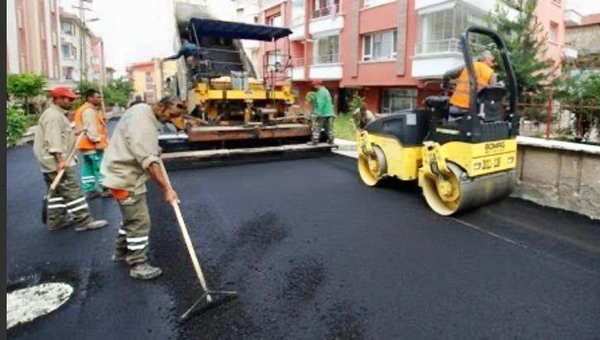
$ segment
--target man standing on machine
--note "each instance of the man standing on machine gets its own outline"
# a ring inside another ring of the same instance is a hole
[[[159,102],[151,106],[145,103],[137,104],[126,111],[116,127],[110,145],[107,149],[102,165],[102,172],[105,177],[103,185],[111,189],[113,195],[118,202],[122,216],[122,222],[116,240],[116,249],[112,260],[117,262],[126,261],[130,267],[130,276],[135,279],[146,280],[154,279],[162,274],[162,269],[148,264],[148,249],[151,224],[146,198],[146,188],[145,183],[148,178],[152,178],[163,192],[165,201],[170,203],[178,200],[177,195],[166,179],[161,168],[160,149],[158,141],[160,124],[173,116],[180,116],[185,109],[185,105],[179,99],[172,97],[165,97]]]
[[[101,187],[102,179],[102,175],[100,172],[100,166],[105,149],[108,145],[107,134],[107,129],[101,108],[102,98],[99,91],[90,88],[85,94],[86,102],[74,113],[74,121],[78,129],[87,128],[84,136],[77,147],[83,156],[82,173],[81,177],[83,190],[88,199],[94,198],[100,196],[109,196],[110,192],[106,189]]]
[[[331,95],[327,88],[323,86],[321,80],[314,80],[312,84],[317,89],[313,106],[312,119],[312,139],[311,144],[314,145],[318,144],[320,137],[321,130],[324,130],[327,135],[327,142],[332,145],[334,141],[332,122],[332,118],[334,117],[334,110]]]
[[[456,87],[450,100],[449,117],[449,121],[453,121],[461,118],[465,111],[468,111],[470,99],[470,90],[469,75],[466,66],[460,66],[445,73],[443,77],[443,88],[450,89],[450,80],[458,78]],[[497,77],[494,71],[495,60],[493,54],[489,51],[484,51],[478,61],[473,64],[478,89],[497,83]]]

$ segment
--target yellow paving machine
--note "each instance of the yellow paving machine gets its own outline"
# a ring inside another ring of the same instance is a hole
[[[460,37],[465,65],[469,74],[470,92],[470,108],[457,120],[449,121],[449,96],[430,96],[425,99],[425,109],[405,110],[378,118],[358,133],[358,171],[363,182],[369,186],[375,186],[388,176],[404,181],[417,181],[430,208],[440,215],[448,216],[508,196],[513,190],[516,181],[517,149],[516,137],[519,130],[519,115],[517,107],[517,83],[507,48],[502,38],[493,31],[482,27],[469,27]],[[489,37],[499,50],[506,76],[506,84],[491,85],[478,89],[469,42],[474,38]]]
[[[308,145],[311,135],[310,115],[305,115],[295,103],[297,99],[292,91],[292,59],[289,53],[289,43],[281,45],[288,47],[288,54],[283,54],[277,40],[287,38],[293,32],[287,28],[224,21],[201,17],[192,17],[185,23],[179,22],[181,37],[198,46],[198,53],[187,61],[187,104],[190,115],[173,119],[170,125],[173,131],[166,131],[161,136],[161,144],[166,151],[195,151],[195,158],[264,153],[275,153],[293,151],[330,151],[333,146],[328,144]],[[262,79],[258,79],[254,67],[244,51],[241,40],[265,41],[273,48],[262,57]]]

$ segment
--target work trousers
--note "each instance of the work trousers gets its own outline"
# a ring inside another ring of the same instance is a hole
[[[329,117],[313,116],[312,119],[312,141],[317,143],[320,139],[321,130],[324,130],[327,136],[328,142],[333,142],[334,138],[333,133],[332,121],[333,117]]]
[[[58,185],[49,198],[48,205],[48,217],[47,221],[49,228],[54,229],[58,227],[68,219],[68,214],[72,215],[74,221],[79,225],[84,225],[92,221],[91,215],[87,201],[81,190],[78,178],[73,168],[67,168],[64,173]],[[44,173],[44,179],[49,189],[51,184],[58,174],[56,171],[49,173]]]
[[[147,262],[148,258],[149,237],[151,226],[151,222],[146,198],[146,194],[132,195],[124,199],[118,201],[122,216],[121,226],[118,232],[116,243],[116,255],[121,256],[126,255],[126,262],[130,265]]]
[[[100,171],[100,167],[102,160],[104,152],[103,150],[97,150],[95,153],[83,154],[82,173],[82,178],[81,176],[83,190],[85,194],[96,192],[102,192],[102,186],[101,184],[104,177],[103,176]]]

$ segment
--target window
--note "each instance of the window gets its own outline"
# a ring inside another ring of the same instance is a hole
[[[382,92],[382,98],[381,103],[382,113],[391,113],[395,112],[399,110],[408,109],[412,109],[416,107],[417,99],[417,89],[384,89]]]
[[[396,58],[397,48],[397,31],[387,31],[384,32],[365,35],[363,39],[363,61],[370,61],[393,60]]]
[[[95,65],[100,65],[100,58],[98,56],[94,56],[93,58],[92,56],[92,64]]]
[[[326,64],[339,63],[339,36],[335,35],[316,39],[313,45],[313,64]]]
[[[305,4],[304,0],[293,0],[292,5],[292,24],[296,25],[300,25],[304,24],[305,14],[305,7],[304,9]]]
[[[243,8],[239,8],[237,9],[236,10],[236,21],[240,22],[244,22],[244,10]]]
[[[94,82],[95,81],[99,81],[100,79],[100,73],[96,72],[93,75]]]
[[[279,27],[283,27],[283,19],[281,15],[276,15],[269,18],[269,22],[270,26]]]
[[[552,22],[550,23],[549,36],[549,41],[556,43],[558,40],[558,24],[554,22]]]
[[[467,27],[474,25],[483,26],[488,26],[484,18],[481,14],[474,12],[470,9],[458,4],[455,8],[423,15],[419,17],[420,39],[416,46],[416,54],[460,52],[459,37]],[[473,42],[477,44],[478,35],[472,35],[474,39]]]
[[[63,74],[65,79],[68,80],[73,80],[74,78],[74,68],[72,67],[63,67]]]
[[[391,3],[395,1],[393,0],[364,0],[363,7],[367,8],[370,7],[376,6],[388,3]]]
[[[328,16],[337,13],[339,8],[339,0],[313,0],[313,13],[312,18],[318,18]]]
[[[61,48],[62,58],[65,59],[75,59],[77,54],[77,49],[71,44],[61,44]]]
[[[68,22],[61,22],[61,30],[63,34],[71,35],[75,35],[75,28],[73,24]]]

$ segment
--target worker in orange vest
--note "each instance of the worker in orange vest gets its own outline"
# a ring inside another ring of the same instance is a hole
[[[458,79],[456,87],[453,94],[450,99],[450,121],[458,119],[469,109],[470,101],[470,90],[469,75],[466,67],[460,66],[445,73],[443,77],[444,88],[449,88],[449,83],[451,79]],[[479,91],[483,87],[497,83],[497,78],[493,68],[495,64],[495,59],[492,53],[488,51],[484,51],[479,60],[474,63],[475,77]]]
[[[100,171],[100,166],[103,157],[104,151],[108,146],[107,131],[106,123],[101,109],[102,97],[99,91],[90,88],[85,94],[86,102],[75,112],[74,119],[77,128],[81,128],[85,127],[87,132],[77,147],[83,156],[82,173],[82,184],[83,190],[88,198],[94,198],[101,195],[107,197],[111,195],[109,190],[101,187],[103,177]]]

